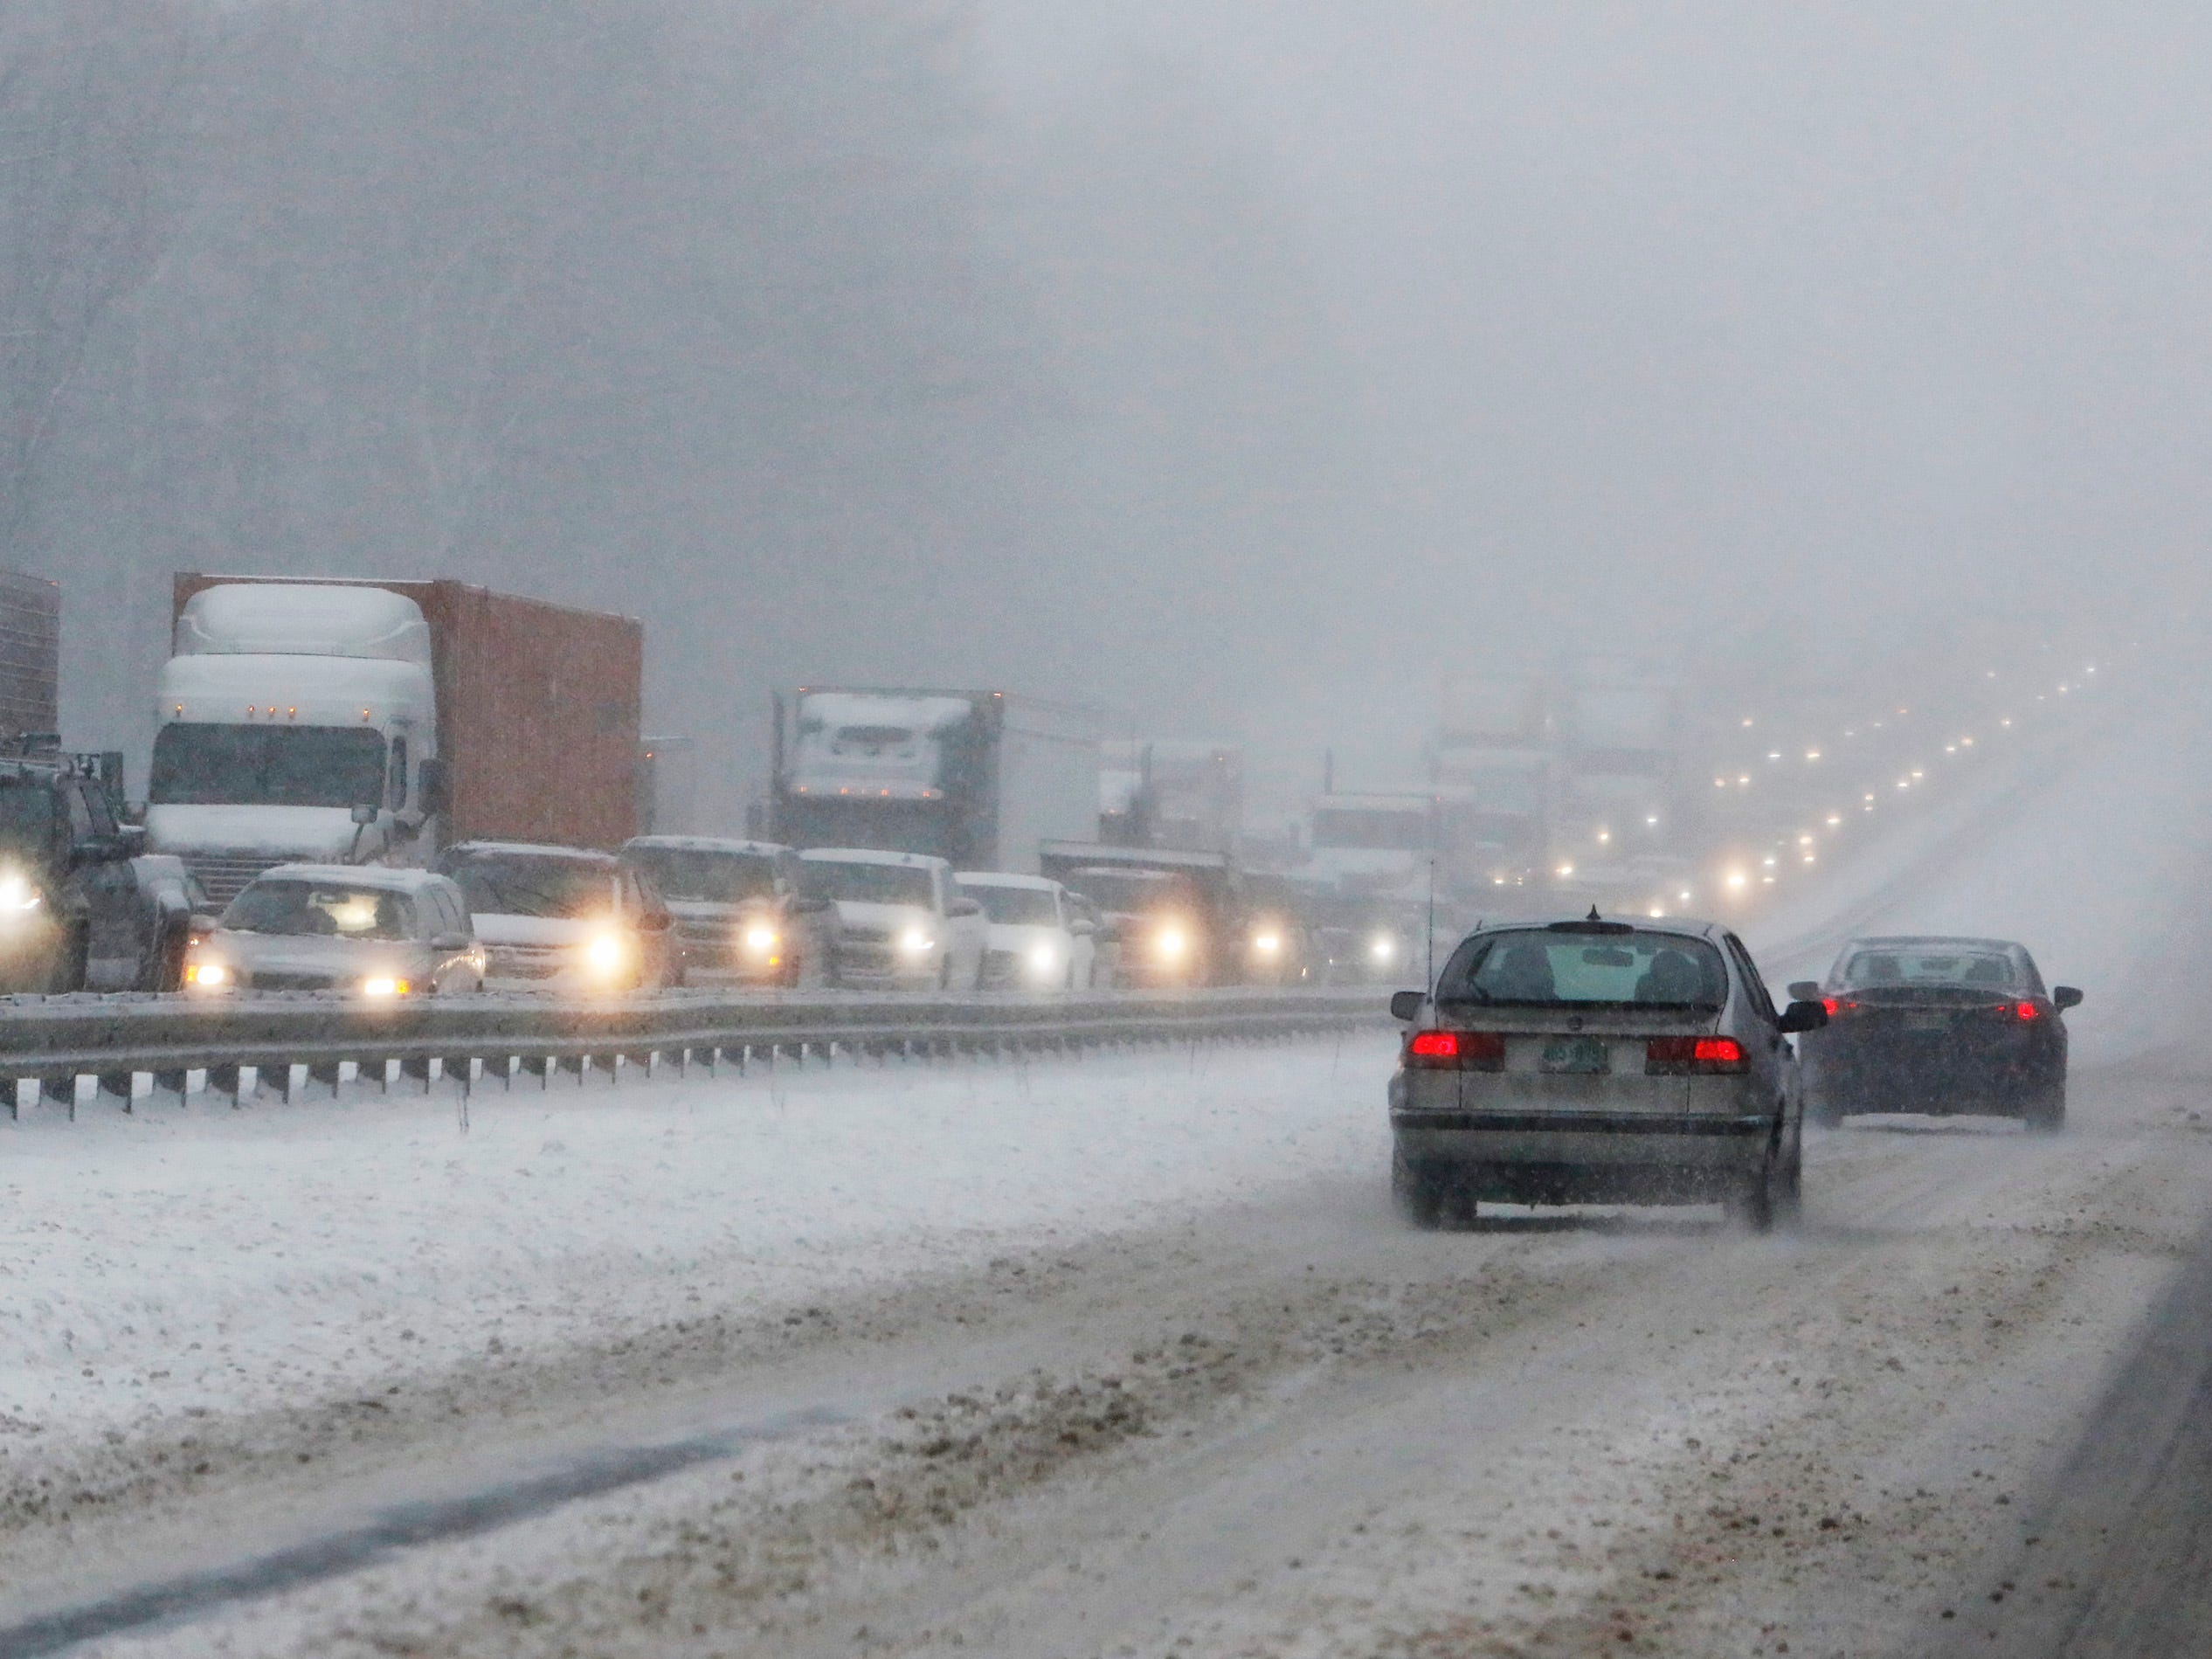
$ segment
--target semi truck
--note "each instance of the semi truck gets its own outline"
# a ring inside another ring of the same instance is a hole
[[[1089,840],[1097,830],[1100,711],[1000,692],[868,688],[804,688],[775,701],[770,840],[800,848],[840,847],[880,849],[944,858],[957,869],[1039,874],[1040,844],[1050,840]]]
[[[174,651],[162,673],[145,822],[150,847],[181,858],[218,905],[275,863],[296,861],[425,864],[443,847],[468,839],[546,842],[613,850],[636,832],[643,637],[639,621],[497,593],[454,580],[332,580],[180,574],[174,578]]]

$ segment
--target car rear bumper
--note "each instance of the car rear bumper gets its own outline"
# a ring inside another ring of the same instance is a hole
[[[1807,1098],[1831,1109],[1959,1115],[2003,1115],[2018,1111],[2023,1098],[2063,1082],[2065,1068],[2063,1058],[2040,1054],[1994,1055],[1966,1054],[1946,1056],[1866,1055],[1816,1061],[1805,1067]]]
[[[1399,1109],[1391,1116],[1398,1151],[1407,1162],[1481,1197],[1505,1202],[1704,1201],[1729,1195],[1762,1171],[1777,1120],[1766,1113]]]

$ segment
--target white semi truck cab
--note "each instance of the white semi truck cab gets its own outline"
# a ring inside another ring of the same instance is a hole
[[[240,582],[208,587],[190,597],[177,617],[173,654],[162,673],[146,823],[150,847],[182,857],[219,905],[265,868],[284,861],[424,863],[432,850],[425,827],[438,804],[437,721],[430,627],[414,599],[380,587]]]

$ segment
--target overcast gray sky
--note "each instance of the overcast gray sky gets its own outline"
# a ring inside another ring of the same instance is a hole
[[[1419,705],[1451,652],[1611,624],[1718,632],[1792,629],[1817,653],[1994,625],[2093,635],[2197,597],[2208,516],[2206,249],[2212,18],[2192,6],[1421,3],[1417,0],[1129,0],[1107,9],[1053,0],[994,0],[989,36],[997,84],[1020,107],[1078,99],[1132,57],[1168,59],[1203,82],[1255,149],[1282,170],[1342,335],[1379,535],[1350,556],[1375,563],[1310,660],[1351,681],[1378,663],[1386,702]]]

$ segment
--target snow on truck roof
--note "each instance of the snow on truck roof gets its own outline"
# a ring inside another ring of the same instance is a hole
[[[934,856],[885,850],[840,848],[815,848],[803,851],[799,855],[805,861],[842,862],[919,868],[950,868],[945,860]]]
[[[432,886],[449,884],[451,878],[420,868],[294,863],[274,866],[253,878],[254,882],[290,880],[342,884],[412,894]]]
[[[1061,883],[1046,877],[1004,872],[956,872],[956,879],[964,886],[971,886],[1049,891],[1061,888]]]
[[[493,855],[505,857],[541,857],[613,866],[618,863],[615,854],[600,850],[558,845],[490,840],[474,840],[457,843],[445,850],[446,855]]]
[[[818,719],[826,726],[895,726],[919,732],[941,731],[970,719],[975,712],[975,698],[944,695],[906,695],[837,691],[802,692],[800,702],[807,720]]]
[[[241,583],[206,587],[189,599],[176,622],[175,648],[178,655],[305,655],[430,663],[431,631],[415,600],[384,589],[321,584]]]
[[[784,844],[750,840],[695,835],[667,834],[634,836],[624,844],[624,850],[665,850],[714,854],[755,856],[772,856],[791,850]]]

